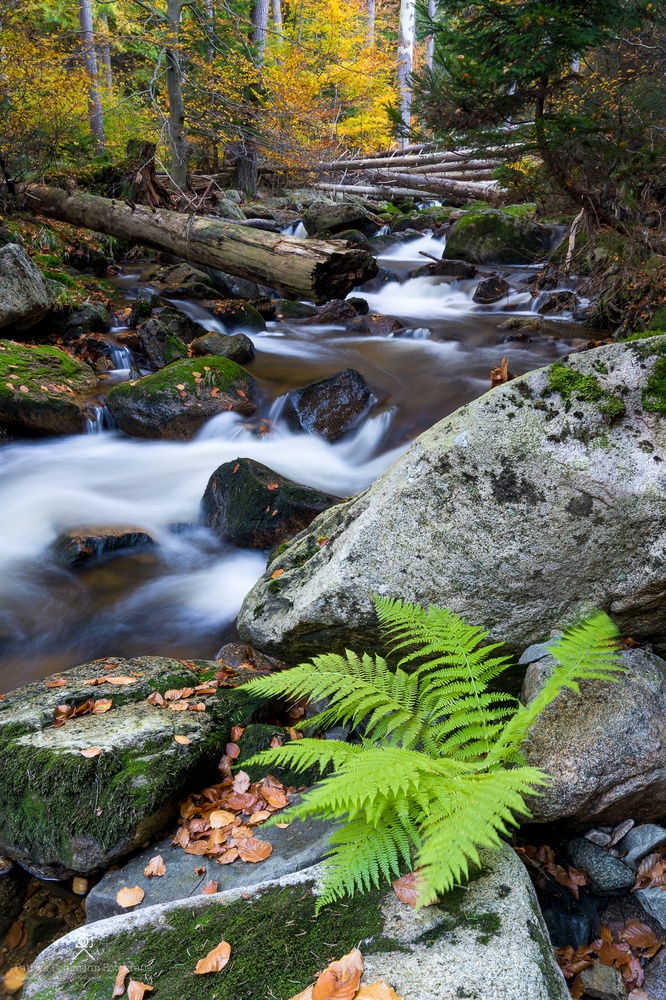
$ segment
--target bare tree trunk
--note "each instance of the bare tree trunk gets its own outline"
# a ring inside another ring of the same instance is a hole
[[[426,64],[429,70],[433,68],[434,44],[435,40],[434,35],[431,33],[426,36]],[[436,0],[428,0],[428,17],[430,21],[434,20],[436,13]]]
[[[366,0],[367,8],[367,43],[370,47],[374,46],[375,38],[375,26],[376,4],[376,0]]]
[[[410,128],[412,95],[411,80],[415,34],[416,13],[415,0],[401,0],[399,33],[398,40],[398,56],[397,79],[400,115],[406,131]],[[406,145],[409,140],[407,133],[402,140],[402,146]]]
[[[113,84],[113,79],[111,59],[110,40],[108,13],[105,6],[101,6],[99,10],[99,20],[102,25],[103,29],[99,45],[99,58],[104,70],[104,81],[107,89],[111,91]]]
[[[88,105],[90,126],[95,142],[95,151],[100,154],[105,148],[105,140],[104,125],[101,99],[98,84],[98,76],[97,61],[94,43],[94,38],[92,8],[90,0],[78,0],[79,23],[84,65],[89,79]]]
[[[272,0],[272,5],[273,25],[276,32],[279,36],[282,36],[283,26],[283,21],[281,0]]]
[[[238,188],[246,194],[252,196],[256,194],[258,179],[258,152],[254,136],[249,134],[245,139],[234,146],[235,158],[235,180]],[[268,24],[269,8],[269,0],[256,0],[252,12],[252,21],[251,40],[255,47],[254,63],[259,73],[264,65]],[[250,103],[254,104],[256,99],[253,91],[250,97]],[[247,118],[254,119],[254,114],[250,113]],[[251,128],[252,121],[248,122]]]
[[[220,269],[228,273],[270,286],[289,298],[325,301],[331,298],[343,298],[355,286],[374,276],[379,268],[371,255],[344,241],[311,239],[306,240],[262,231],[216,219],[137,205],[132,207],[124,202],[85,194],[69,194],[61,189],[34,185],[27,190],[27,202],[33,210],[45,216],[170,252],[184,259]]]
[[[173,182],[181,191],[187,187],[187,164],[188,146],[185,130],[185,114],[182,90],[182,71],[179,51],[180,31],[180,22],[182,11],[182,0],[167,0],[167,38],[165,50],[166,68],[166,84],[169,107],[168,129],[171,154],[171,166],[170,175]]]
[[[204,0],[206,22],[208,34],[207,53],[207,60],[210,65],[213,61],[215,53],[214,38],[215,23],[214,16],[213,0]]]
[[[256,54],[255,65],[261,68],[264,64],[265,58],[266,43],[269,11],[269,0],[256,0],[252,13],[252,30],[251,39],[256,47]]]

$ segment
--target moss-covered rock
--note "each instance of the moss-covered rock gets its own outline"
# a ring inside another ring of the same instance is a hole
[[[277,474],[267,467],[251,459],[240,458],[222,465],[212,474],[202,500],[203,521],[222,539],[244,548],[271,548],[290,538],[308,526],[319,513],[340,502],[339,498],[297,483]]]
[[[244,329],[254,332],[262,332],[266,330],[266,324],[260,313],[250,302],[236,299],[228,299],[221,302],[215,307],[215,314],[229,331]]]
[[[528,219],[517,217],[495,209],[484,209],[463,214],[450,230],[443,255],[445,258],[463,260],[474,264],[491,265],[509,265],[532,264],[546,258],[553,245],[553,231]]]
[[[292,300],[280,299],[275,301],[276,314],[276,318],[280,320],[299,319],[317,315],[317,309],[314,305]]]
[[[139,326],[137,333],[144,352],[155,367],[161,368],[175,361],[188,357],[187,343],[200,334],[203,328],[195,323],[178,310],[173,308],[167,308],[158,314],[149,318]]]
[[[311,204],[303,214],[302,222],[310,236],[319,236],[338,233],[350,229],[362,229],[367,221],[368,213],[366,209],[359,205],[351,202],[331,204],[317,201]]]
[[[91,368],[58,348],[47,346],[27,346],[3,339],[0,343],[0,423],[30,431],[51,434],[79,434],[85,426],[85,394],[92,392],[98,382]]]
[[[218,413],[231,410],[250,416],[256,409],[260,396],[258,383],[240,366],[228,359],[219,357],[205,357],[195,360],[184,360],[170,364],[160,371],[136,381],[128,382],[114,387],[107,396],[107,406],[119,428],[129,434],[141,437],[189,440],[207,420]]]
[[[249,337],[241,333],[230,335],[221,334],[215,331],[211,331],[193,341],[192,346],[193,353],[200,356],[212,356],[225,357],[239,364],[243,365],[253,360],[255,356],[254,346]]]
[[[10,692],[0,703],[0,853],[18,860],[32,871],[56,877],[94,872],[135,849],[167,823],[180,796],[195,787],[201,787],[215,778],[217,764],[234,725],[247,723],[261,704],[236,686],[254,674],[242,668],[227,670],[218,690],[212,694],[194,692],[189,704],[204,704],[204,711],[174,711],[153,706],[146,700],[152,692],[195,687],[215,675],[220,665],[212,661],[181,661],[159,657],[138,657],[130,660],[115,658],[82,665],[53,678]],[[53,728],[56,706],[80,707],[89,699],[112,699],[112,707],[102,714],[85,714],[68,720],[61,728]],[[114,684],[112,679],[96,685],[90,682],[101,677],[130,677],[132,683]],[[82,751],[97,746],[103,753],[91,758],[82,757]],[[177,733],[190,738],[189,745],[181,745],[173,739]]]
[[[181,263],[169,266],[155,265],[146,270],[142,276],[144,280],[158,285],[161,293],[168,298],[185,298],[204,299],[216,298],[212,280],[206,272],[198,269],[185,262]]]

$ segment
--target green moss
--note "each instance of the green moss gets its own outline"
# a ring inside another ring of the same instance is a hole
[[[277,559],[289,546],[289,541],[283,541],[275,547],[275,549],[271,552],[269,556],[267,565],[269,565]]]
[[[666,358],[658,358],[642,392],[642,400],[643,408],[647,411],[661,414],[666,413]]]
[[[601,413],[611,418],[622,416],[625,412],[625,405],[623,401],[603,388],[596,377],[592,375],[585,375],[570,368],[565,363],[555,363],[549,370],[548,394],[556,392],[562,396],[568,411],[575,400],[596,404]]]
[[[625,336],[621,338],[621,342],[630,342],[643,340],[658,336],[663,336],[666,332],[664,329],[649,329],[644,331],[639,331]]]
[[[92,963],[89,954],[82,952],[67,966],[58,969],[59,996],[65,1000],[106,1000],[111,995],[118,966],[128,964],[134,977],[153,986],[160,1000],[264,1000],[268,997],[283,1000],[305,989],[326,965],[359,944],[365,954],[384,949],[382,938],[381,896],[377,891],[351,903],[330,904],[315,919],[313,883],[270,889],[248,900],[240,900],[224,908],[212,905],[202,909],[174,909],[161,927],[140,932],[130,929],[116,933],[106,946],[104,953]],[[222,973],[198,976],[193,973],[197,962],[224,939],[232,944],[231,960]],[[45,1000],[51,987],[47,984],[35,1000]]]
[[[271,742],[276,736],[286,744],[292,739],[282,726],[257,723],[253,723],[246,727],[242,737],[238,744],[241,751],[240,757],[236,760],[238,767],[250,775],[252,781],[260,780],[266,773],[266,766],[261,764],[246,765],[245,762],[250,760],[254,756],[270,748]],[[319,767],[315,766],[304,772],[298,772],[282,766],[271,765],[271,773],[285,785],[299,788],[303,786],[310,787],[321,775]]]
[[[275,594],[279,594],[281,590],[278,580],[273,580],[268,583],[267,588],[270,593]]]
[[[205,356],[199,359],[191,359],[173,362],[161,370],[143,378],[136,383],[124,383],[113,388],[112,392],[114,396],[124,395],[130,397],[148,392],[154,394],[165,393],[170,395],[179,393],[178,385],[183,385],[186,392],[195,392],[197,387],[208,388],[217,388],[221,391],[234,392],[248,382],[253,383],[252,378],[246,370],[236,363],[226,358]],[[202,377],[195,379],[195,373]]]
[[[656,309],[652,315],[650,325],[650,330],[662,332],[666,329],[666,306],[662,306]]]

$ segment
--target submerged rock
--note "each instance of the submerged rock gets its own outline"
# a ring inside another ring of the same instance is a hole
[[[174,362],[158,372],[134,382],[128,382],[114,387],[107,396],[107,406],[118,427],[129,434],[141,437],[189,440],[210,417],[231,409],[248,416],[255,411],[259,398],[259,385],[245,370],[233,361],[218,357],[206,357],[201,359]]]
[[[103,868],[137,848],[167,824],[181,795],[212,781],[233,725],[248,723],[260,702],[234,686],[256,674],[242,669],[226,670],[218,690],[212,694],[192,690],[188,704],[203,704],[206,710],[174,711],[152,705],[146,699],[154,692],[196,687],[220,670],[215,661],[185,661],[149,656],[130,659],[112,658],[80,666],[59,675],[11,692],[0,702],[0,853],[15,859],[35,874],[60,878],[73,874],[88,874]],[[83,714],[54,729],[57,706],[81,707],[88,700],[111,699],[111,707],[102,714]],[[182,746],[174,740],[175,733],[188,737],[191,743]],[[93,747],[102,750],[96,757],[82,755]],[[97,678],[109,678],[101,683],[91,683]]]
[[[483,870],[466,886],[446,894],[438,905],[415,912],[390,893],[374,891],[324,908],[315,921],[314,909],[320,869],[316,866],[282,878],[208,896],[195,896],[86,925],[62,938],[40,954],[30,970],[23,995],[26,1000],[87,1000],[111,994],[119,965],[141,971],[141,980],[157,984],[161,995],[186,1000],[244,996],[250,982],[252,996],[285,998],[306,988],[327,964],[360,945],[365,961],[364,982],[387,981],[404,1000],[459,1000],[463,996],[486,1000],[569,1000],[565,982],[558,968],[528,875],[510,848],[504,845],[498,853],[482,852]],[[232,945],[232,960],[220,976],[193,976],[194,965],[225,937]]]
[[[607,609],[623,633],[666,649],[666,564],[660,556],[666,546],[666,485],[663,473],[666,448],[666,336],[597,348],[505,383],[445,418],[415,440],[402,456],[367,490],[347,504],[320,516],[283,554],[280,594],[270,592],[267,573],[246,597],[238,623],[242,638],[288,659],[331,649],[366,648],[381,643],[371,595],[378,594],[449,607],[472,624],[485,626],[515,654],[598,607]],[[313,544],[320,535],[331,540],[317,552]]]
[[[154,543],[154,539],[145,531],[132,527],[121,527],[115,526],[86,529],[75,529],[61,533],[53,544],[53,550],[57,561],[69,566],[77,566],[119,551],[141,547]]]
[[[214,355],[220,357],[225,357],[241,365],[245,364],[253,360],[255,356],[254,346],[250,338],[241,333],[234,335],[226,335],[212,331],[194,340],[192,344],[193,353],[200,356]]]
[[[545,259],[553,246],[553,233],[551,229],[524,218],[516,217],[495,209],[487,209],[482,211],[470,211],[463,214],[452,227],[448,235],[443,254],[444,258],[466,261],[473,264],[490,265],[508,265],[531,264]]]
[[[82,395],[93,390],[97,384],[97,378],[89,366],[57,348],[48,346],[25,346],[6,340],[0,340],[0,423],[32,432],[52,434],[76,434],[84,430],[86,405]]]
[[[219,538],[245,548],[267,549],[287,540],[308,526],[319,513],[340,502],[339,498],[299,484],[277,474],[265,466],[250,459],[241,458],[221,465],[211,476],[202,500],[202,511],[205,524],[213,530]]]
[[[362,375],[353,369],[347,369],[294,391],[288,394],[283,412],[283,416],[293,429],[298,429],[317,434],[329,441],[335,441],[358,427],[371,408],[373,399],[371,391]]]
[[[544,793],[529,803],[535,822],[542,822],[564,819],[582,829],[592,824],[615,824],[629,817],[639,820],[658,819],[666,814],[666,663],[654,654],[639,649],[622,652],[622,662],[628,673],[612,682],[592,680],[581,682],[581,696],[567,689],[539,716],[531,728],[523,748],[528,764],[539,767],[552,776]],[[549,658],[531,664],[522,688],[528,702],[538,693],[550,672],[553,661]]]
[[[275,301],[276,317],[279,320],[302,319],[316,316],[318,311],[314,305],[292,300],[280,299]]]
[[[15,243],[8,243],[0,248],[0,327],[13,327],[19,330],[28,328],[38,322],[54,307],[54,296],[39,268],[35,265],[22,246]]]

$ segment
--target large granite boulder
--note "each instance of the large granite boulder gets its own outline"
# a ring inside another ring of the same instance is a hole
[[[185,661],[149,656],[92,662],[8,693],[0,703],[0,855],[15,859],[35,874],[58,878],[95,872],[136,849],[168,823],[182,794],[216,780],[218,762],[234,726],[248,723],[261,703],[236,687],[257,672],[226,666],[218,678],[220,664],[214,661]],[[155,691],[164,696],[167,691],[181,691],[181,697],[169,699],[165,708],[147,701]],[[181,745],[174,736],[186,737],[190,742]],[[81,714],[67,717],[70,709]]]
[[[213,356],[170,363],[160,371],[140,379],[115,386],[107,395],[107,406],[118,427],[129,434],[141,437],[189,440],[209,418],[221,412],[231,410],[250,416],[256,409],[260,394],[258,384],[241,366],[225,358]]]
[[[310,524],[319,513],[340,502],[339,498],[297,483],[275,473],[267,467],[251,459],[240,458],[220,466],[211,476],[202,500],[202,510],[204,521],[221,539],[244,548],[270,548],[291,538]]]
[[[17,329],[26,329],[40,320],[54,307],[54,296],[44,276],[28,255],[24,248],[15,243],[10,243],[0,247],[0,327],[13,327]]]
[[[514,216],[495,209],[487,209],[482,211],[472,211],[464,213],[453,226],[448,234],[443,254],[444,258],[483,265],[508,265],[531,264],[545,259],[554,245],[554,234],[552,229],[527,219]]]
[[[90,392],[97,386],[97,377],[89,366],[57,348],[48,346],[24,346],[8,340],[0,340],[0,423],[32,432],[51,434],[73,434],[82,432],[85,426],[86,410],[85,394]]]
[[[666,335],[645,340],[605,346],[575,356],[496,387],[423,433],[371,487],[350,502],[318,517],[280,556],[284,572],[274,588],[268,571],[245,599],[238,625],[242,638],[288,659],[329,649],[364,648],[380,642],[371,595],[378,594],[449,607],[473,624],[488,626],[493,638],[518,653],[596,607],[607,610],[624,634],[666,649],[666,481],[663,470],[666,450]],[[330,540],[323,549],[315,541],[322,535]]]
[[[365,962],[364,982],[386,981],[406,1000],[568,1000],[568,990],[557,965],[528,875],[511,849],[505,845],[498,854],[482,853],[483,870],[476,873],[469,885],[446,894],[438,905],[415,912],[391,893],[372,892],[325,907],[315,920],[314,911],[320,871],[317,866],[281,878],[208,896],[192,895],[189,899],[157,905],[86,925],[60,939],[40,954],[28,973],[23,1000],[86,1000],[111,995],[119,966],[130,968],[130,977],[155,986],[155,996],[191,1000],[277,997],[284,1000],[306,988],[329,962],[360,946]],[[224,939],[231,945],[231,961],[219,974],[194,975],[195,964]]]
[[[563,819],[583,830],[591,825],[616,824],[629,817],[641,822],[666,816],[666,662],[641,648],[622,652],[622,660],[627,673],[613,682],[592,680],[582,682],[580,696],[567,689],[535,720],[523,747],[528,764],[539,767],[551,775],[551,783],[529,803],[536,822]],[[528,669],[523,687],[524,700],[530,702],[540,690],[551,671],[554,661],[549,657],[532,664]]]

